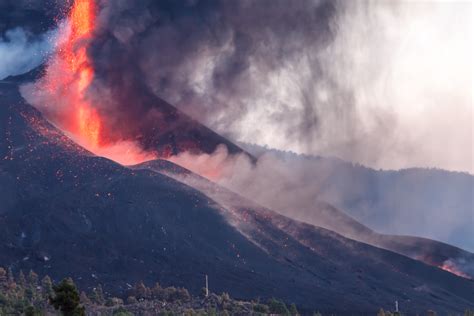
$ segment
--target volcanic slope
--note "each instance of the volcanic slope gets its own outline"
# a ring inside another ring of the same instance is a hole
[[[220,205],[197,190],[164,175],[150,170],[133,170],[93,155],[77,146],[42,118],[41,114],[22,100],[15,84],[2,82],[0,86],[0,185],[0,265],[10,267],[15,271],[33,269],[42,274],[49,274],[56,279],[71,275],[81,286],[90,287],[102,283],[107,291],[117,293],[129,283],[142,280],[148,283],[159,281],[166,285],[183,285],[196,292],[203,286],[203,274],[209,274],[211,289],[216,292],[226,291],[240,298],[276,297],[295,303],[305,310],[333,311],[339,314],[373,313],[380,307],[389,308],[398,299],[407,311],[418,312],[431,308],[440,312],[459,311],[474,306],[474,282],[388,251],[350,240],[330,231],[294,221],[264,209],[249,209],[233,210]]]
[[[135,138],[143,148],[157,152],[164,156],[176,154],[186,151],[194,154],[211,153],[221,144],[225,145],[230,154],[243,154],[249,157],[253,163],[257,162],[253,155],[248,153],[230,141],[189,117],[168,103],[154,95],[136,80],[133,89],[118,89],[115,94],[119,100],[132,100],[131,91],[140,91],[140,93],[134,92],[134,101],[137,106],[147,108],[152,115],[141,118],[135,118],[136,122],[131,125],[133,130],[132,135],[141,135]],[[447,266],[454,271],[460,271],[463,275],[474,278],[474,255],[463,250],[452,246],[427,239],[407,236],[390,236],[378,234],[331,205],[321,201],[312,205],[309,209],[298,205],[293,205],[290,210],[282,209],[275,209],[284,215],[287,210],[293,218],[340,233],[347,237],[400,253],[436,266]],[[43,66],[23,75],[9,78],[5,81],[21,83],[39,79],[44,71]]]
[[[378,233],[358,222],[338,209],[327,203],[320,201],[313,204],[310,209],[296,207],[291,213],[292,218],[339,233],[348,238],[366,243],[395,252],[437,267],[443,267],[456,274],[474,280],[474,254],[470,252],[448,244],[425,238],[410,236],[389,235]],[[233,209],[262,207],[202,177],[195,174],[188,170],[164,160],[156,160],[139,164],[134,168],[147,168],[162,173],[197,189],[222,205]],[[280,214],[286,214],[277,209]]]
[[[134,88],[116,89],[114,93],[119,100],[134,100],[135,105],[149,109],[149,113],[160,114],[135,118],[141,124],[131,124],[138,130],[131,134],[141,135],[137,139],[143,148],[163,153],[163,148],[168,148],[167,152],[173,154],[181,153],[185,151],[197,154],[205,153],[209,154],[214,152],[219,144],[224,144],[230,154],[246,154],[253,163],[258,163],[250,147],[250,151],[246,151],[232,142],[192,119],[168,103],[153,94],[137,80],[133,80]],[[378,234],[331,204],[325,203],[327,197],[335,196],[333,184],[331,193],[321,196],[320,201],[309,208],[303,208],[297,205],[288,210],[275,209],[284,215],[286,210],[293,218],[340,233],[349,238],[364,242],[414,258],[436,266],[446,265],[468,277],[474,278],[474,254],[450,245],[429,239],[409,236],[399,236]],[[340,172],[334,171],[334,179],[340,179],[339,174],[344,172],[347,168],[341,167]],[[429,195],[423,194],[420,199],[429,200]],[[351,192],[346,188],[343,192]],[[379,212],[383,213],[383,206]],[[367,199],[370,205],[372,200]],[[371,191],[376,191],[373,187]]]

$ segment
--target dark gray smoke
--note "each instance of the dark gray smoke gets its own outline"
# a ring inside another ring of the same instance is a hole
[[[436,166],[449,169],[472,171],[472,155],[461,151],[472,144],[469,116],[472,111],[467,83],[469,65],[463,65],[472,51],[466,50],[465,27],[470,22],[466,14],[459,16],[459,12],[470,12],[469,5],[432,4],[428,3],[355,1],[345,2],[316,0],[236,1],[129,1],[103,1],[97,40],[92,50],[99,76],[97,84],[110,88],[109,93],[122,95],[126,101],[112,106],[114,113],[121,113],[115,120],[119,122],[125,117],[147,117],[149,107],[133,101],[139,93],[147,89],[224,135],[236,140],[312,154],[333,155],[375,167],[396,168],[411,166]],[[459,122],[457,129],[449,134],[443,116]],[[443,146],[432,142],[433,132],[443,141]]]
[[[331,42],[334,36],[333,23],[339,4],[332,1],[278,1],[106,1],[100,15],[99,35],[92,50],[98,76],[97,84],[108,89],[112,95],[120,94],[121,104],[114,104],[113,112],[127,118],[132,117],[140,118],[147,114],[148,108],[140,99],[146,86],[159,96],[225,135],[235,138],[242,134],[242,123],[248,115],[267,109],[267,104],[259,104],[263,97],[273,104],[273,110],[268,115],[270,121],[280,121],[279,132],[286,138],[302,144],[309,149],[318,139],[322,116],[335,118],[340,116],[348,123],[355,122],[350,93],[340,89],[338,95],[338,102],[328,105],[313,99],[319,86],[338,90],[337,83],[328,79],[318,56]],[[282,79],[288,81],[288,75],[295,74],[292,83],[298,91],[296,99],[285,99],[268,84],[275,72],[282,71]],[[265,131],[253,136],[265,138]],[[305,67],[305,73],[298,73],[301,67]]]

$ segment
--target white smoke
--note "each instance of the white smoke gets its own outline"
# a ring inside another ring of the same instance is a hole
[[[5,32],[4,36],[0,38],[0,80],[7,77],[25,73],[37,67],[45,61],[47,57],[53,50],[55,41],[56,31],[51,31],[41,35],[35,36],[30,34],[22,28],[15,28]]]

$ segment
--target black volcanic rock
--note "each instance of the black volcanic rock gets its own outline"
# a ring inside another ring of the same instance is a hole
[[[101,282],[107,291],[117,293],[126,288],[126,284],[141,280],[151,283],[159,280],[161,284],[186,286],[196,293],[203,285],[203,274],[209,274],[211,289],[216,292],[226,291],[240,298],[277,297],[296,304],[306,311],[316,310],[336,312],[340,314],[374,314],[379,307],[390,308],[395,300],[399,300],[403,309],[412,313],[434,308],[439,312],[459,312],[474,305],[474,282],[397,254],[348,239],[330,231],[294,221],[263,208],[235,208],[222,205],[198,190],[156,171],[130,169],[103,158],[96,157],[76,145],[43,119],[41,114],[22,100],[14,83],[0,83],[0,182],[2,186],[0,212],[0,266],[9,266],[15,271],[33,269],[42,274],[49,274],[56,279],[71,275],[82,287],[92,287]]]
[[[474,255],[470,252],[451,245],[430,239],[412,236],[404,236],[380,234],[361,224],[340,210],[327,203],[319,201],[313,204],[310,212],[306,212],[302,209],[295,209],[292,213],[292,218],[336,232],[348,238],[352,239],[395,252],[437,267],[446,266],[455,272],[467,278],[474,279]],[[167,175],[196,188],[221,204],[236,209],[244,207],[257,208],[262,207],[239,196],[235,193],[221,187],[204,178],[197,175],[186,169],[164,160],[154,160],[137,165],[133,168],[147,168]]]

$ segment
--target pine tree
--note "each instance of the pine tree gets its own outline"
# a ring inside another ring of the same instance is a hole
[[[92,297],[92,301],[97,304],[99,305],[103,305],[105,302],[103,290],[101,285],[100,284],[95,288],[93,290]]]
[[[270,299],[268,304],[270,311],[270,313],[274,314],[285,315],[289,315],[289,311],[287,308],[285,303],[278,300],[274,298],[273,298],[271,299]]]
[[[0,291],[6,292],[8,288],[8,282],[7,271],[4,269],[0,267]]]
[[[50,302],[54,307],[55,309],[60,311],[66,316],[85,316],[85,309],[80,306],[80,297],[77,289],[72,280],[68,279],[64,279],[61,283],[53,286],[54,293],[54,297],[50,297]]]
[[[38,286],[38,275],[33,271],[31,269],[28,275],[28,281],[29,285],[35,288]]]
[[[9,284],[14,283],[15,281],[13,273],[11,268],[9,267],[7,270],[7,276]]]
[[[80,295],[80,300],[83,305],[90,305],[92,303],[90,299],[84,291],[82,291]]]
[[[289,311],[292,316],[300,315],[299,314],[295,304],[294,303],[290,305],[290,307]]]
[[[53,294],[53,286],[51,278],[47,275],[41,280],[42,293],[43,297],[48,298]]]
[[[158,282],[157,282],[151,290],[151,294],[153,299],[164,300],[165,300],[165,292],[163,288],[162,288]],[[135,295],[135,293],[131,293],[134,295]]]
[[[25,288],[27,284],[25,276],[22,270],[20,270],[18,281],[18,285],[19,285],[23,288]]]
[[[151,291],[145,286],[143,282],[140,282],[136,284],[134,288],[134,295],[138,300],[142,300],[148,298],[150,295]]]

